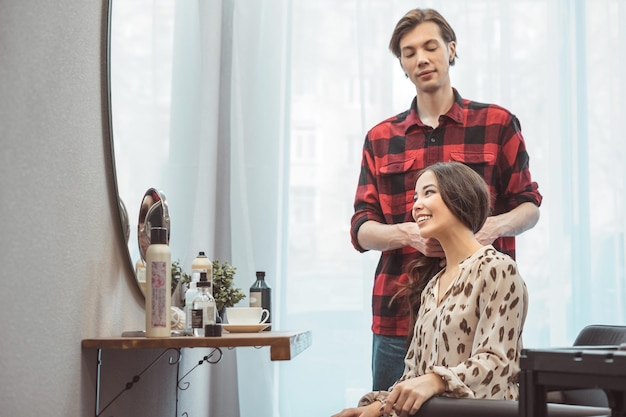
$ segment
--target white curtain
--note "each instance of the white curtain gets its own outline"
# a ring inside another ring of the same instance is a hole
[[[199,251],[204,251],[214,259],[231,261],[229,177],[230,161],[230,147],[228,135],[229,117],[223,106],[221,66],[222,34],[224,30],[221,1],[113,0],[111,40],[111,78],[113,117],[113,130],[119,194],[128,209],[131,225],[129,248],[133,261],[139,258],[136,230],[141,197],[147,188],[154,187],[164,191],[170,207],[172,260],[179,260],[189,274],[191,263]],[[177,407],[180,415],[239,415],[239,401],[237,381],[237,359],[234,350],[224,349],[218,364],[196,366],[203,358],[212,354],[212,349],[184,349],[179,378],[193,369],[179,384]],[[215,352],[209,360],[214,361],[220,356]]]
[[[177,14],[175,26],[184,25],[194,37],[185,41],[192,57],[187,61],[175,50],[176,61],[197,64],[174,66],[174,87],[179,83],[176,71],[187,74],[187,88],[172,88],[172,102],[192,105],[190,111],[181,113],[172,106],[171,121],[189,134],[160,139],[175,128],[149,132],[154,135],[155,151],[163,152],[159,140],[169,143],[170,155],[188,152],[176,171],[192,173],[194,186],[184,193],[175,189],[191,182],[184,176],[167,184],[171,194],[195,208],[185,227],[208,240],[192,240],[188,249],[190,265],[194,243],[231,258],[237,268],[237,284],[245,290],[253,283],[255,270],[265,270],[273,292],[275,330],[312,329],[314,345],[290,362],[270,363],[266,350],[242,349],[237,350],[238,400],[240,416],[324,416],[354,404],[370,387],[371,321],[371,287],[378,253],[358,254],[349,242],[349,224],[365,132],[376,123],[407,108],[415,92],[387,47],[394,25],[405,12],[414,7],[434,7],[446,17],[457,33],[459,59],[451,71],[452,83],[465,98],[504,105],[519,117],[529,150],[531,170],[544,196],[539,225],[518,238],[518,265],[531,293],[524,338],[526,347],[569,346],[580,329],[590,323],[626,323],[626,269],[626,143],[621,136],[621,117],[626,111],[626,83],[622,75],[626,57],[626,3],[620,0],[475,0],[415,1],[401,0],[226,0],[192,3],[185,14]],[[200,171],[189,154],[222,168]],[[196,140],[192,146],[182,143],[185,135]]]
[[[283,230],[282,246],[274,248],[285,267],[276,279],[280,289],[280,327],[313,329],[313,346],[292,362],[279,367],[279,415],[320,416],[354,404],[370,386],[370,306],[372,279],[378,253],[358,254],[349,243],[348,229],[359,168],[360,152],[366,130],[381,120],[406,109],[415,93],[387,46],[394,25],[405,12],[417,6],[437,8],[450,22],[457,32],[459,59],[452,71],[452,82],[466,98],[505,105],[520,118],[531,157],[531,170],[545,198],[539,225],[519,238],[518,262],[529,288],[531,303],[524,336],[526,347],[570,345],[581,328],[590,323],[625,323],[626,263],[625,230],[626,142],[621,138],[620,116],[626,109],[626,86],[621,75],[626,56],[625,3],[620,1],[452,1],[322,0],[287,3],[286,83],[287,109],[278,100],[273,110],[284,115],[286,161],[283,173],[288,179],[274,179],[288,184],[284,194],[276,197],[286,205],[285,216],[275,216],[276,228]],[[265,187],[249,178],[248,189]],[[259,18],[273,19],[273,13],[259,14]],[[280,23],[268,20],[267,28]]]

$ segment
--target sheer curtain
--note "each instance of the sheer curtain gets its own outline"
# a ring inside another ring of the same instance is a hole
[[[591,323],[625,323],[626,273],[625,222],[626,142],[621,138],[620,116],[626,109],[626,85],[621,74],[626,57],[624,20],[626,4],[620,1],[425,1],[375,0],[347,1],[292,1],[290,42],[289,159],[288,217],[284,219],[287,238],[280,250],[287,266],[282,276],[281,325],[286,328],[304,327],[313,329],[314,346],[280,371],[280,415],[324,416],[352,404],[370,387],[370,294],[377,253],[357,254],[349,243],[348,229],[359,168],[360,151],[366,130],[382,119],[407,109],[415,91],[386,47],[394,25],[405,12],[417,6],[437,8],[450,22],[457,33],[459,59],[451,71],[453,85],[467,98],[504,105],[520,118],[531,157],[531,170],[545,198],[540,223],[519,238],[518,264],[529,288],[531,305],[523,339],[527,347],[570,345],[580,328]]]
[[[164,191],[169,203],[172,228],[170,245],[173,261],[178,259],[189,274],[193,259],[201,249],[215,259],[231,261],[229,177],[230,162],[229,125],[229,111],[223,108],[223,91],[221,70],[222,36],[223,28],[230,29],[227,21],[222,18],[223,9],[221,1],[113,0],[111,40],[111,77],[113,128],[119,194],[128,209],[132,232],[129,247],[133,261],[139,258],[136,230],[141,196],[151,186]],[[237,380],[237,360],[235,351],[224,349],[218,364],[205,364],[185,377],[178,386],[177,401],[181,415],[239,415],[239,402]],[[180,366],[181,377],[211,353],[211,349],[184,349]]]
[[[357,254],[349,242],[349,224],[365,132],[377,122],[408,108],[415,91],[386,47],[395,23],[408,10],[415,7],[435,7],[447,18],[457,33],[459,59],[451,71],[452,83],[466,98],[504,105],[519,117],[529,150],[531,170],[544,196],[539,225],[518,238],[518,265],[529,289],[530,305],[524,336],[526,347],[570,345],[579,329],[590,323],[626,323],[626,219],[626,143],[621,137],[620,120],[626,109],[626,83],[621,75],[626,59],[625,3],[620,0],[477,0],[415,1],[401,0],[226,0],[198,3],[185,14],[177,14],[176,25],[197,28],[188,52],[201,62],[197,67],[179,67],[178,72],[201,82],[171,89],[172,102],[192,103],[188,113],[171,112],[172,122],[199,140],[189,150],[197,158],[205,157],[222,170],[199,172],[185,202],[198,207],[189,221],[195,233],[208,239],[203,245],[231,258],[237,268],[237,284],[247,290],[257,270],[265,270],[274,295],[274,329],[311,329],[314,345],[290,362],[270,363],[264,350],[240,349],[230,369],[238,369],[238,388],[221,389],[221,399],[239,395],[239,414],[232,410],[226,415],[325,416],[353,404],[370,388],[371,322],[371,289],[378,253]],[[172,156],[180,151],[182,137],[166,138]],[[200,208],[214,206],[214,221]]]

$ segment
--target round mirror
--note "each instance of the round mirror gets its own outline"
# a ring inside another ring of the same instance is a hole
[[[108,74],[111,115],[113,172],[120,203],[121,221],[129,257],[129,263],[135,271],[138,286],[144,294],[145,276],[141,273],[150,236],[150,227],[157,226],[169,227],[169,213],[165,197],[159,189],[171,188],[170,179],[174,176],[169,168],[170,151],[169,126],[171,93],[174,15],[176,2],[144,0],[110,1],[109,8]],[[173,257],[178,256],[179,251],[173,250]],[[174,218],[178,229],[179,220]],[[186,215],[177,211],[177,215]]]

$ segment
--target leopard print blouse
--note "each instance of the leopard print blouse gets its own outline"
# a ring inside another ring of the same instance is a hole
[[[459,264],[459,274],[449,287],[441,303],[437,305],[439,274],[432,278],[422,293],[421,305],[412,340],[406,356],[404,374],[398,382],[432,372],[441,376],[446,385],[444,396],[463,398],[481,398],[517,400],[519,391],[517,381],[519,370],[519,358],[522,347],[521,334],[527,311],[528,297],[526,286],[518,272],[515,262],[489,245],[483,247]],[[365,395],[358,404],[366,405],[376,400],[384,401],[389,393],[382,391]]]

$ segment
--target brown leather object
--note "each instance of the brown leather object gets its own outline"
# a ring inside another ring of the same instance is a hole
[[[450,417],[519,417],[518,405],[518,401],[473,399],[463,399],[443,397],[433,397],[421,407],[423,408],[411,417],[439,417],[443,416]],[[564,404],[548,404],[548,417],[569,417],[610,416],[611,412],[610,408],[566,405]]]

